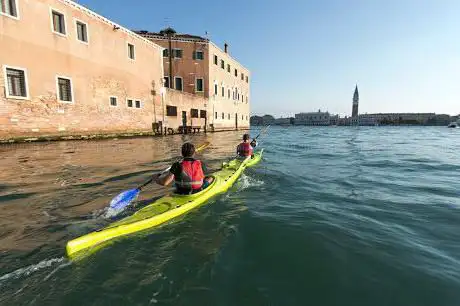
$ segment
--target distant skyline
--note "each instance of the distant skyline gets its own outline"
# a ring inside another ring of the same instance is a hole
[[[321,110],[342,115],[351,115],[354,87],[358,84],[360,96],[359,113],[396,112],[434,112],[455,115],[460,113],[460,6],[460,0],[443,0],[369,1],[365,0],[295,1],[262,0],[246,1],[206,1],[196,2],[135,0],[126,5],[127,1],[115,0],[110,1],[81,0],[77,2],[130,29],[156,31],[170,25],[179,32],[204,36],[207,31],[211,40],[222,48],[225,40],[229,45],[230,54],[252,71],[251,114],[271,114],[277,116],[289,116],[295,113]]]

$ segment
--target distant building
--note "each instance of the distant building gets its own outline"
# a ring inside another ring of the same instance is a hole
[[[291,123],[291,122],[290,118],[276,118],[274,124],[277,125],[290,125]]]
[[[352,112],[352,123],[354,124],[358,124],[358,114],[359,98],[359,94],[357,85],[356,84],[353,97]]]
[[[428,123],[436,118],[435,113],[375,113],[373,114],[367,114],[359,115],[359,124],[362,125],[388,124],[392,125],[397,124],[395,125],[406,124],[423,125],[430,124]]]
[[[339,115],[331,115],[330,118],[330,125],[338,125],[339,123]]]
[[[265,115],[263,116],[251,116],[250,119],[250,124],[253,125],[266,125],[273,124],[275,123],[275,119],[273,116],[269,115]]]
[[[295,114],[294,125],[298,125],[323,126],[330,125],[330,114],[327,112],[321,112],[321,110],[318,110],[318,112],[311,112],[301,113]]]

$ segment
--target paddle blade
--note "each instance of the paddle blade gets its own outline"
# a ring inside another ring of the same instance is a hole
[[[110,204],[110,208],[117,210],[119,210],[123,209],[127,206],[133,201],[135,200],[140,192],[140,189],[136,188],[137,189],[133,189],[125,191],[121,193],[111,200]]]

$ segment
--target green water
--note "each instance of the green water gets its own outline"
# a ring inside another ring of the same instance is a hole
[[[180,144],[189,138],[197,143],[211,140],[212,144],[201,157],[212,168],[217,168],[221,162],[233,154],[242,132],[219,133],[189,137],[123,139],[92,142],[68,142],[4,146],[0,148],[0,305],[282,305],[434,305],[460,305],[460,129],[413,127],[340,128],[272,127],[261,143],[265,150],[264,160],[256,167],[248,170],[228,192],[182,218],[161,228],[119,240],[79,262],[69,262],[64,256],[65,242],[109,223],[101,216],[110,199],[119,192],[144,182],[152,171],[167,167],[177,154]],[[138,203],[143,204],[167,191],[163,188],[152,185],[142,193]]]

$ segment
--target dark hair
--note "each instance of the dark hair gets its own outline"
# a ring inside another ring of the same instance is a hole
[[[187,142],[182,145],[182,156],[186,158],[187,157],[192,157],[194,155],[195,151],[195,146],[191,143]]]
[[[245,134],[244,133],[243,138],[244,141],[249,140],[250,136],[249,134]]]

